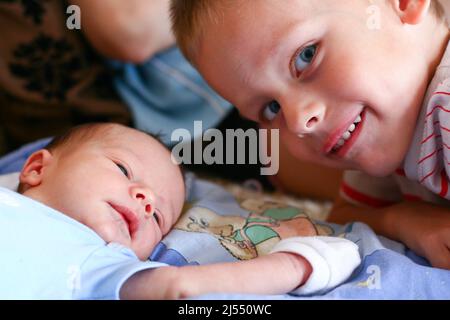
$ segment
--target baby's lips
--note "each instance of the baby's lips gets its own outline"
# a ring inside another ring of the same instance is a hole
[[[110,203],[111,207],[121,215],[124,219],[128,226],[129,232],[131,237],[133,237],[134,233],[138,230],[139,226],[139,220],[138,216],[135,212],[124,206],[119,205],[112,203]]]

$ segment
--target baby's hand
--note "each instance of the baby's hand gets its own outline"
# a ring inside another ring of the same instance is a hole
[[[304,257],[312,267],[312,272],[306,282],[296,289],[293,293],[300,295],[323,293],[333,288],[347,280],[355,269],[360,265],[361,259],[359,253],[358,246],[354,243],[346,239],[337,237],[313,236],[315,237],[294,237],[285,239],[281,241],[275,246],[271,252],[289,252]]]
[[[395,220],[393,226],[398,234],[400,240],[411,249],[418,254],[426,258],[430,263],[434,267],[445,269],[450,269],[450,213],[448,209],[442,207],[432,206],[428,204],[416,204],[415,202],[414,207],[411,211],[406,211],[396,212],[394,216]]]

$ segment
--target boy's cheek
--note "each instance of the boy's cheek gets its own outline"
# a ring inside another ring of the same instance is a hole
[[[318,155],[309,147],[298,138],[296,139],[292,137],[288,137],[284,138],[285,137],[281,136],[281,144],[283,144],[291,155],[299,160],[308,161],[317,161],[318,159]]]

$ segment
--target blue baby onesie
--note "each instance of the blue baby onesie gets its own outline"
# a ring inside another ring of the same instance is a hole
[[[53,209],[22,195],[4,188],[0,188],[0,299],[118,299],[121,286],[130,276],[141,270],[165,266],[163,263],[139,260],[133,251],[119,244],[112,243],[108,244],[99,237],[93,230],[73,219]]]

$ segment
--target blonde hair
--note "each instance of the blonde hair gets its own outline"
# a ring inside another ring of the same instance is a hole
[[[220,17],[220,7],[218,4],[230,3],[234,0],[171,0],[171,5],[170,7],[172,23],[172,29],[177,41],[178,46],[188,60],[192,62],[193,57],[196,55],[204,31],[210,23],[217,22]],[[445,22],[445,12],[441,3],[437,0],[431,0],[430,12],[441,22]],[[249,2],[254,0],[245,0]]]
[[[180,49],[187,59],[191,61],[193,57],[196,53],[204,30],[207,26],[207,24],[217,20],[218,14],[217,5],[220,0],[172,0],[170,9],[172,22],[172,29]]]

